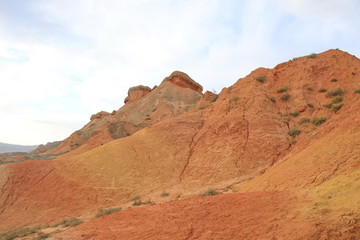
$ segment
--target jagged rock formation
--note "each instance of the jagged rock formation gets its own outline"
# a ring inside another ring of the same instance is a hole
[[[355,239],[359,237],[360,219],[358,190],[360,175],[359,147],[360,137],[359,124],[360,88],[359,79],[360,59],[338,50],[330,50],[311,57],[306,56],[280,64],[272,69],[259,68],[229,87],[222,90],[218,96],[209,92],[200,95],[201,88],[193,83],[183,74],[173,73],[156,88],[131,104],[127,104],[112,114],[96,118],[60,145],[65,148],[69,141],[93,131],[100,131],[89,137],[76,149],[51,161],[31,161],[0,166],[0,217],[4,220],[0,225],[3,230],[21,226],[51,223],[66,217],[84,216],[101,208],[120,206],[124,208],[131,207],[135,196],[158,202],[174,200],[196,196],[210,188],[226,193],[239,193],[206,198],[201,197],[150,207],[128,210],[103,218],[92,220],[61,235],[62,239],[104,239],[119,236],[130,239],[137,239],[154,234],[151,229],[157,229],[158,238],[196,238],[203,239],[220,238],[297,239]],[[136,233],[127,227],[138,222],[139,218],[144,222]],[[168,231],[175,224],[178,231]],[[201,225],[196,224],[200,219],[205,224]],[[167,193],[167,197],[161,197],[162,193]]]

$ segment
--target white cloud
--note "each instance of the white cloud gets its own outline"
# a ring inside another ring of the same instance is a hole
[[[359,4],[354,0],[339,1],[281,0],[268,1],[264,0],[245,1],[225,0],[200,0],[190,1],[140,0],[136,1],[110,0],[99,1],[89,0],[71,1],[41,0],[43,1],[30,1],[25,4],[14,1],[0,4],[0,109],[1,115],[0,122],[1,142],[24,143],[25,135],[28,143],[39,143],[49,141],[47,133],[52,130],[50,139],[57,140],[65,137],[88,121],[90,115],[102,110],[110,111],[121,106],[129,87],[142,84],[152,86],[158,84],[174,70],[183,70],[207,89],[220,91],[259,66],[269,67],[297,56],[337,47],[355,54],[360,54],[356,44],[359,40],[358,12]],[[19,125],[23,126],[21,136],[15,133]],[[46,123],[39,121],[46,118]]]

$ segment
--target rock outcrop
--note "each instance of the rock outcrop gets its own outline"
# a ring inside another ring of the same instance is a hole
[[[105,111],[102,111],[96,114],[93,114],[90,119],[90,121],[97,120],[101,120],[106,117],[110,115],[111,114]]]
[[[202,97],[202,86],[197,83],[184,73],[177,71],[174,72],[159,85],[151,89],[145,86],[138,86],[130,88],[128,92],[128,96],[125,100],[125,105],[116,111],[110,113],[103,111],[91,116],[90,122],[63,141],[61,142],[59,146],[42,153],[46,154],[54,154],[67,153],[71,154],[83,152],[102,145],[112,140],[129,136],[143,128],[150,126],[160,121],[182,114],[195,106]]]
[[[128,96],[125,98],[124,102],[125,104],[129,104],[135,102],[143,97],[152,91],[153,90],[149,87],[141,85],[133,87],[131,87],[128,91]]]
[[[163,81],[164,82],[168,81],[180,87],[193,89],[195,91],[199,93],[202,93],[203,89],[201,85],[196,82],[192,79],[186,74],[182,72],[178,71],[174,71],[170,76],[166,77]]]

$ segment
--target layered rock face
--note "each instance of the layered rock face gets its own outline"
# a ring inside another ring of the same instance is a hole
[[[259,68],[229,87],[223,89],[219,95],[209,92],[202,95],[202,87],[184,73],[174,72],[157,87],[138,99],[136,93],[132,98],[137,100],[126,104],[115,112],[94,114],[91,122],[61,143],[54,151],[72,150],[52,161],[31,161],[0,166],[0,217],[5,220],[0,224],[1,229],[49,223],[73,216],[83,217],[96,212],[98,208],[105,208],[117,206],[133,208],[134,198],[140,196],[143,201],[160,202],[191,198],[157,206],[126,210],[104,218],[92,220],[62,235],[62,239],[104,239],[119,236],[129,239],[137,239],[155,234],[152,229],[157,229],[160,239],[182,238],[195,239],[235,239],[239,238],[272,239],[355,239],[359,237],[360,223],[358,188],[360,176],[359,144],[360,140],[360,118],[358,114],[360,99],[360,59],[338,50],[330,50],[315,56],[306,56],[280,64],[272,69]],[[228,194],[215,197],[196,197],[209,189]],[[144,225],[135,232],[131,226],[140,219]],[[178,231],[169,230],[174,225],[179,226]],[[157,222],[148,216],[159,216]],[[196,225],[197,221],[203,221],[205,225]],[[79,147],[71,148],[74,143],[79,143]]]

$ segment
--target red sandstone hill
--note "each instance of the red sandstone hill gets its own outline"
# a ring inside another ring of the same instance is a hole
[[[185,74],[176,71],[154,89],[141,86],[131,89],[123,107],[111,114],[103,112],[94,115],[89,123],[47,153],[70,152],[50,161],[30,161],[0,166],[0,230],[6,230],[19,227],[52,224],[64,218],[77,217],[86,220],[83,224],[59,234],[53,234],[53,238],[73,239],[360,239],[360,147],[360,117],[358,113],[360,97],[360,59],[338,50],[330,50],[320,54],[302,57],[279,65],[272,69],[259,68],[229,87],[222,90],[218,97],[210,92],[202,94],[202,87]],[[120,207],[125,210],[93,220],[98,208]],[[225,194],[217,196],[198,197],[209,188]],[[142,206],[154,203],[158,205],[134,208],[133,204]]]

